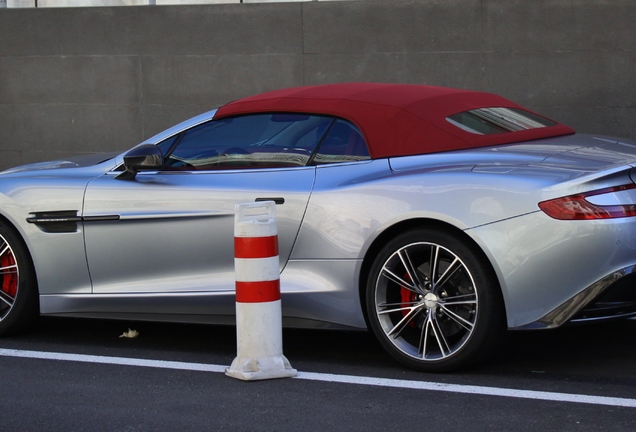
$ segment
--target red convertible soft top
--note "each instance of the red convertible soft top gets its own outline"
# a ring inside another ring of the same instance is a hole
[[[351,121],[360,129],[369,147],[370,154],[373,159],[387,157],[431,153],[496,145],[571,134],[575,131],[563,124],[519,131],[484,135],[472,133],[461,129],[447,120],[448,116],[479,108],[516,108],[530,111],[498,95],[472,91],[420,85],[365,83],[345,83],[291,88],[269,92],[237,100],[220,107],[214,118],[219,118],[250,113],[275,112],[310,113],[336,116]]]

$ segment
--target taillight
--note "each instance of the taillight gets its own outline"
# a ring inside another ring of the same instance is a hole
[[[636,184],[629,184],[620,186],[607,188],[579,194],[572,195],[541,202],[538,205],[541,210],[549,216],[555,219],[562,220],[583,220],[604,219],[630,217],[636,216],[636,204],[629,203],[625,204],[618,203],[605,205],[595,204],[586,199],[590,197],[606,194],[611,194],[636,188]]]

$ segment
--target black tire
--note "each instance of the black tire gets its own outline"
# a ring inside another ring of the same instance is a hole
[[[0,222],[0,336],[6,336],[28,330],[34,323],[39,313],[37,284],[32,260],[21,238],[14,231],[4,224]]]
[[[366,291],[366,303],[370,327],[380,343],[394,358],[413,369],[430,372],[445,372],[467,367],[491,354],[502,339],[506,330],[505,313],[501,292],[494,273],[483,255],[476,247],[448,232],[427,228],[406,231],[387,243],[376,257],[371,268]]]

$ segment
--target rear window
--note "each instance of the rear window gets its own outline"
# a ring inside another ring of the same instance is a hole
[[[456,114],[446,118],[450,123],[468,132],[481,135],[499,134],[540,128],[557,125],[557,123],[521,109],[511,108],[493,107],[495,108],[480,108]]]

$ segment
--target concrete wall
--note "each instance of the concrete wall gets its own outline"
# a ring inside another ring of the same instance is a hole
[[[239,97],[281,87],[345,81],[369,81],[423,83],[496,92],[582,131],[636,138],[636,24],[636,1],[632,0],[452,0],[388,1],[369,1],[56,9],[0,9],[0,168],[77,154],[125,149],[179,121]]]

